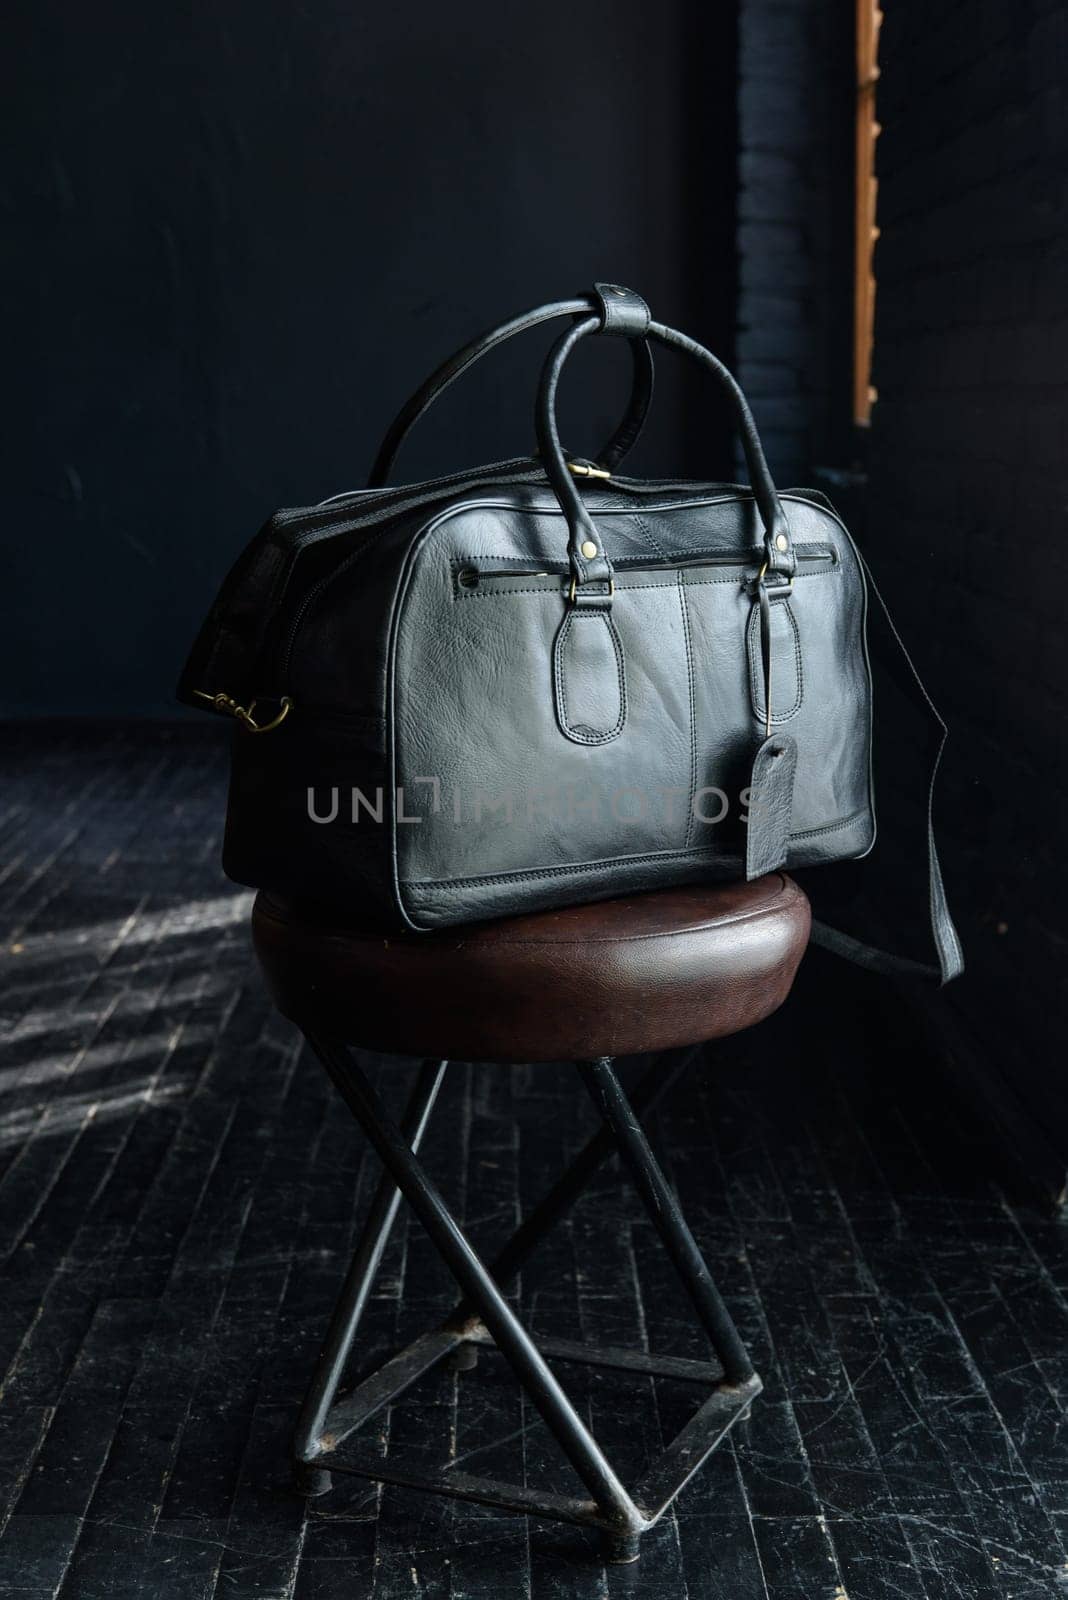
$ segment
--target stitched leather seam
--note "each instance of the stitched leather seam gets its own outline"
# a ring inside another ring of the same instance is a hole
[[[276,901],[271,891],[263,890],[257,895],[254,916],[268,918],[283,926],[294,926],[308,930],[309,925],[293,915],[284,898]],[[757,907],[731,914],[731,920],[738,920],[761,914],[770,906],[782,898],[796,899],[801,897],[800,885],[780,868],[768,873],[767,878],[774,876],[779,879],[779,887]],[[316,937],[348,939],[367,936],[369,931],[330,924],[325,928],[313,923],[309,929]],[[701,928],[714,926],[728,918],[717,918],[690,927]],[[427,880],[404,880],[418,886]],[[589,941],[585,935],[582,940],[560,941],[577,943]],[[555,943],[555,940],[531,940],[531,942]],[[666,936],[661,934],[644,934],[636,937]],[[370,929],[369,936],[378,939],[379,935]],[[625,936],[618,936],[615,942],[626,942]],[[457,930],[457,936],[462,936],[463,928]],[[517,943],[528,941],[512,940]]]
[[[788,836],[790,841],[807,839],[821,835],[845,830],[856,826],[858,821],[871,815],[868,808],[864,807],[859,809],[849,817],[836,823],[792,833]]]
[[[759,907],[673,930],[598,938],[522,939],[497,939],[491,944],[482,947],[474,940],[464,945],[469,956],[491,955],[496,949],[534,947],[559,948],[571,946],[587,948],[591,945],[627,945],[650,941],[684,938],[761,919],[771,914],[781,914],[783,901],[789,907],[802,899],[797,885],[780,875],[781,888]],[[316,941],[347,945],[366,936],[355,930],[321,930],[313,928],[311,932]],[[289,918],[268,904],[260,914],[273,920],[280,928],[290,929],[293,925]]]
[[[797,744],[793,741],[791,754],[789,758],[792,764],[789,782],[789,793],[787,811],[786,840],[784,846],[784,856],[788,852],[791,835],[792,818],[796,792]]]
[[[562,578],[560,586],[537,586],[511,587],[495,586],[488,590],[473,589],[465,591],[461,586],[455,597],[460,600],[479,599],[491,599],[508,594],[539,594],[558,598],[564,591],[564,574],[549,574]],[[628,582],[626,578],[620,578],[617,571],[615,579],[615,591],[662,588],[675,589],[676,581],[644,583]],[[693,578],[684,573],[683,577],[686,588],[709,584],[730,584],[742,589],[741,581],[737,575],[709,578]],[[798,573],[794,577],[816,578],[831,575],[835,569],[828,567],[814,573]]]
[[[695,684],[691,635],[683,574],[679,573],[677,586],[679,598],[687,667],[690,744],[690,794],[695,794],[697,787],[697,746],[695,696]],[[692,842],[694,822],[693,810],[691,806],[688,813],[685,844],[688,849]]]
[[[453,557],[453,567],[456,572],[463,570],[464,566],[483,561],[492,560],[503,565],[518,565],[529,569],[532,562],[536,562],[541,558],[536,555],[518,556],[512,557],[484,551],[476,554],[458,554]],[[560,562],[559,576],[566,577],[566,567]],[[555,557],[545,557],[547,561],[557,560]]]
[[[592,862],[569,864],[551,868],[529,869],[517,872],[439,880],[417,879],[403,879],[406,888],[456,888],[534,878],[564,876],[619,867],[620,863],[638,865],[688,856],[705,856],[718,853],[714,846],[708,846],[608,858],[602,862]],[[863,807],[844,820],[831,824],[790,834],[787,843],[803,840],[855,827],[858,821],[869,814]],[[724,859],[734,859],[734,853],[723,852]]]
[[[755,640],[759,619],[758,609],[754,606],[747,626],[746,641],[749,666],[751,701],[754,717],[764,722],[765,710],[760,697],[760,683],[761,669],[758,663]],[[772,714],[771,721],[773,725],[787,722],[799,711],[803,698],[803,673],[799,631],[789,600],[776,602],[783,607],[792,631],[797,687],[795,702],[789,711]]]
[[[508,882],[518,879],[553,877],[578,873],[602,871],[618,867],[621,862],[627,865],[637,865],[688,856],[705,856],[718,853],[713,845],[689,850],[679,849],[610,858],[597,862],[582,862],[549,868],[529,869],[516,872],[440,880],[411,879],[403,880],[407,888],[449,888]],[[735,859],[734,854],[727,856],[725,852],[725,859]]]
[[[585,612],[569,610],[559,631],[553,647],[553,666],[560,725],[566,736],[574,742],[590,746],[604,744],[618,736],[625,724],[627,707],[622,645],[613,622],[607,612]],[[592,620],[601,622],[608,628],[615,655],[620,710],[616,724],[610,730],[598,731],[587,728],[583,725],[571,725],[568,713],[562,666],[564,650],[572,626],[576,620]]]
[[[624,512],[628,512],[637,528],[639,533],[661,559],[667,559],[666,553],[642,516],[637,510],[630,509],[626,501],[620,496],[611,496],[615,506],[608,509],[617,508]]]
[[[628,513],[653,547],[658,559],[669,561],[676,558],[683,562],[709,557],[718,557],[724,553],[722,546],[706,546],[666,552],[646,527],[642,518],[634,511]],[[499,555],[492,551],[484,550],[476,553],[457,554],[452,557],[454,570],[459,571],[463,566],[491,560],[504,565],[516,564],[525,567],[542,558],[535,555],[513,556]],[[819,576],[831,571],[840,571],[842,564],[834,552],[834,547],[808,541],[795,544],[795,551],[802,552],[830,548],[832,552],[823,565],[807,572],[799,572],[797,576]],[[763,558],[762,550],[753,546],[749,551],[738,554],[738,565],[759,565]],[[616,565],[615,573],[641,570],[639,566]],[[608,508],[609,515],[617,509],[622,511],[626,508],[614,505]],[[620,564],[628,558],[617,553],[615,560]],[[561,564],[559,576],[566,577],[566,568]],[[547,562],[558,558],[546,556]]]

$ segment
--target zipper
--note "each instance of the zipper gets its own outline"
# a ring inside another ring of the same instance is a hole
[[[666,557],[652,560],[645,556],[624,557],[612,562],[615,572],[680,571],[717,567],[736,567],[747,570],[760,564],[762,552],[749,548],[732,550],[701,552],[690,556]],[[457,585],[466,592],[476,591],[483,583],[493,584],[510,580],[534,580],[566,575],[571,569],[566,562],[547,562],[538,568],[520,569],[485,568],[471,565],[460,568],[457,573]],[[837,552],[830,546],[795,544],[795,554],[799,563],[820,563],[820,570],[837,565]]]
[[[367,529],[389,519],[398,512],[414,510],[439,497],[443,487],[465,485],[482,488],[493,488],[493,477],[508,471],[509,463],[457,476],[452,479],[438,479],[421,494],[409,490],[387,491],[364,516],[346,519],[343,510],[305,520],[306,513],[295,514],[286,526],[302,521],[301,534],[293,543],[295,547],[315,542],[316,536],[331,528],[336,535]],[[332,571],[323,575],[303,596],[286,630],[281,653],[280,675],[283,680],[288,672],[295,639],[305,616],[320,594],[370,547],[369,541],[352,552]],[[684,480],[613,480],[613,485],[641,497],[642,491],[655,492],[694,487]],[[517,483],[540,483],[545,476],[539,465],[524,473],[510,473],[505,486],[510,487]],[[747,492],[743,486],[714,484],[707,487],[713,492]],[[288,571],[281,581],[280,591],[272,598],[272,609],[280,606],[289,577]]]
[[[310,508],[278,512],[273,519],[292,553],[328,537],[363,531],[398,513],[420,509],[445,493],[470,488],[492,488],[499,479],[502,487],[546,482],[542,466],[528,458],[517,458],[480,468],[469,469],[418,484],[371,492],[366,509],[354,516],[348,502],[369,492],[361,490],[344,492]],[[679,479],[636,479],[616,477],[611,481],[623,494],[641,497],[643,493],[694,488],[691,481]],[[362,552],[353,551],[332,574],[325,575],[300,601],[295,621],[287,631],[283,654],[283,671],[287,670],[294,632],[320,589]],[[271,613],[281,608],[292,572],[292,563],[288,563],[280,573],[267,603]],[[710,483],[700,487],[707,493],[747,493],[746,485],[727,483]]]
[[[329,572],[324,574],[303,596],[284,633],[278,659],[278,681],[284,685],[289,674],[294,646],[305,617],[323,592],[374,544],[374,538],[362,544]],[[666,558],[659,563],[644,557],[624,558],[612,565],[621,570],[676,570],[682,567],[725,564],[746,567],[760,559],[752,549],[733,552],[703,552],[699,557],[686,559]],[[438,479],[421,494],[414,494],[402,503],[388,491],[389,504],[377,500],[373,511],[344,523],[335,532],[350,532],[390,521],[394,512],[413,510],[437,498],[449,479]],[[613,487],[633,494],[639,501],[645,494],[694,488],[693,483],[685,480],[632,480],[613,478]],[[751,495],[751,490],[744,485],[712,484],[702,487],[709,496],[671,506],[675,510],[686,504],[714,504],[720,496]],[[481,488],[493,488],[485,475],[501,473],[502,465],[496,465],[482,473],[459,474],[454,483],[469,482]],[[539,465],[524,473],[511,474],[505,487],[513,487],[516,482],[541,482],[545,476]],[[837,552],[831,547],[795,547],[795,556],[801,561],[806,550],[816,548],[829,567],[837,564]],[[535,571],[535,576],[552,576],[569,569],[565,563],[547,563]],[[338,521],[338,514],[316,520],[317,526]],[[626,511],[626,505],[606,508],[606,513]],[[504,575],[515,578],[524,574],[511,572]]]
[[[274,519],[281,531],[293,530],[286,542],[294,553],[328,536],[338,536],[367,530],[399,513],[412,511],[433,502],[444,493],[464,488],[492,488],[499,478],[502,487],[544,483],[544,472],[540,465],[520,461],[497,463],[483,469],[472,469],[417,485],[375,492],[373,504],[362,515],[350,516],[350,508],[339,506],[325,512],[323,506],[365,491],[353,491],[307,510],[278,513]],[[319,593],[367,549],[363,544],[304,594],[285,634],[281,658],[281,674],[287,673],[293,642],[302,620]],[[694,488],[691,482],[677,479],[639,480],[614,477],[612,486],[638,498],[644,493]],[[291,562],[282,570],[269,600],[269,612],[280,610],[292,573]],[[711,493],[747,493],[745,485],[711,484],[701,487]]]
[[[373,521],[383,512],[413,509],[437,497],[444,491],[467,485],[483,486],[499,477],[505,486],[546,480],[543,467],[527,458],[517,458],[480,468],[472,468],[421,483],[374,491],[358,490],[343,492],[309,508],[277,512],[274,521],[280,529],[295,529],[294,546],[313,541],[304,538],[338,525],[338,531],[352,531]],[[625,493],[638,494],[645,490],[693,489],[692,481],[677,479],[634,479],[613,476],[611,483]],[[699,487],[709,492],[747,492],[746,486],[728,483],[710,483]],[[367,515],[348,516],[352,508],[343,503],[366,496]],[[590,477],[602,477],[599,471],[591,471]]]

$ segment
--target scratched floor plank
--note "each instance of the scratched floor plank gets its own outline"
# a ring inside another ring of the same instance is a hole
[[[39,1600],[842,1600],[1042,1600],[1068,1591],[1068,1229],[1009,1202],[967,1120],[939,1101],[920,1062],[903,1081],[871,983],[811,955],[788,1009],[752,1034],[705,1053],[650,1120],[650,1134],[766,1381],[752,1415],[682,1492],[634,1568],[606,1568],[586,1532],[339,1476],[333,1494],[305,1503],[289,1486],[289,1441],[299,1402],[379,1174],[357,1130],[265,996],[247,946],[248,897],[218,871],[226,755],[217,737],[179,727],[7,730],[0,818],[0,1594]],[[584,1142],[594,1115],[571,1067],[480,1068],[450,1066],[425,1159],[481,1250],[488,1255]],[[536,1332],[698,1357],[706,1346],[651,1226],[610,1164],[508,1290]],[[575,1491],[578,1481],[500,1357],[484,1353],[472,1372],[442,1366],[373,1422],[370,1449],[415,1452],[436,1464]],[[558,1375],[626,1478],[634,1477],[700,1403],[692,1386],[605,1374],[558,1362]],[[358,1337],[350,1383],[450,1309],[455,1292],[422,1231],[401,1212]],[[392,1110],[400,1112],[413,1067],[372,1057],[366,1064]]]

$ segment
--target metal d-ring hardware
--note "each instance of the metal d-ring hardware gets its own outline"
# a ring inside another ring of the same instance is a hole
[[[229,713],[242,723],[250,732],[260,734],[269,732],[277,728],[285,720],[293,706],[293,700],[288,696],[281,696],[279,713],[268,723],[258,724],[253,717],[257,702],[254,698],[246,709],[224,692],[212,693],[201,691],[194,691],[197,697],[210,703],[217,709]]]
[[[775,585],[775,591],[777,595],[788,595],[793,592],[794,582],[793,577],[787,577],[782,582]],[[754,592],[763,581],[769,569],[769,562],[765,558],[755,578],[751,580]]]
[[[570,582],[568,594],[569,603],[573,605],[576,601],[577,593],[577,579],[572,575]],[[611,598],[615,595],[615,587],[614,578],[608,579],[608,597]]]

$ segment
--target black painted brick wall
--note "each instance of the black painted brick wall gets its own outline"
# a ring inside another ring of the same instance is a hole
[[[781,485],[811,483],[814,465],[843,465],[848,458],[852,148],[852,12],[846,0],[740,0],[738,48],[738,293],[735,361],[737,373],[753,408],[773,473]]]
[[[1064,1088],[1064,749],[1066,674],[1063,577],[1068,499],[1068,223],[1066,219],[1068,96],[1068,12],[1054,0],[975,0],[934,8],[917,0],[895,0],[887,9],[881,56],[876,344],[875,380],[879,393],[871,435],[868,542],[872,559],[953,734],[938,811],[945,866],[971,969],[962,984],[947,994],[963,1023],[1068,1151],[1068,1091]]]

